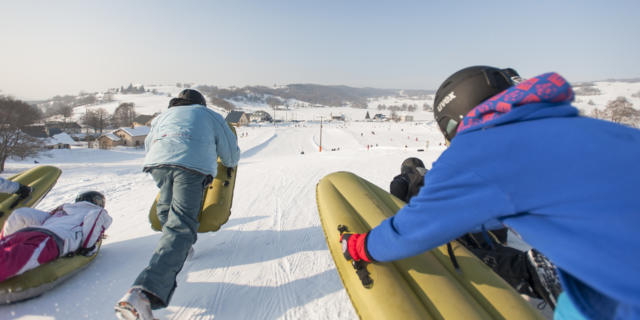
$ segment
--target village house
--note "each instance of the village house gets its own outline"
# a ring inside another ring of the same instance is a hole
[[[44,140],[44,144],[45,148],[50,149],[70,149],[71,145],[77,145],[78,143],[72,139],[70,135],[65,132],[61,132],[63,133],[56,134]]]
[[[270,122],[273,120],[270,114],[264,111],[260,110],[255,112],[250,115],[250,121],[253,122]]]
[[[248,125],[249,121],[249,118],[246,113],[245,113],[241,111],[232,111],[226,116],[225,120],[232,125],[238,127]]]
[[[150,130],[150,128],[146,126],[139,126],[134,128],[128,127],[122,127],[113,131],[113,134],[120,138],[120,145],[127,146],[131,146],[138,147],[144,145],[144,141]]]
[[[55,130],[61,132],[65,132],[71,135],[72,134],[77,134],[81,132],[82,128],[77,122],[70,122],[54,121],[50,121],[52,122],[47,122],[45,123],[45,127],[49,130]]]
[[[101,149],[110,149],[120,144],[121,139],[117,136],[112,133],[106,133],[102,135],[97,139],[98,143],[98,147]]]
[[[140,115],[136,116],[132,124],[132,126],[137,127],[141,126],[145,126],[150,127],[151,125],[152,120],[154,119],[155,115]]]

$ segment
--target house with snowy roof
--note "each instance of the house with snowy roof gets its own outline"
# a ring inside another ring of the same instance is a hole
[[[150,130],[150,128],[146,126],[138,126],[136,127],[122,127],[113,131],[113,134],[120,138],[120,145],[127,146],[139,147],[144,145],[144,141]]]
[[[249,121],[249,117],[248,116],[245,112],[239,111],[232,111],[226,116],[225,120],[232,125],[237,127],[245,125],[248,125]]]
[[[98,147],[101,149],[109,149],[115,146],[120,145],[121,139],[113,133],[109,132],[102,135],[97,139],[98,143]]]
[[[61,132],[50,137],[44,140],[44,144],[45,148],[50,149],[70,149],[70,145],[77,145],[78,143],[72,139],[70,135],[64,132]]]
[[[151,115],[146,115],[143,114],[136,116],[132,124],[134,127],[143,126],[150,126],[152,121],[157,114]]]

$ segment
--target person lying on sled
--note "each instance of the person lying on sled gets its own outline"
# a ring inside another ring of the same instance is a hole
[[[81,251],[91,252],[97,242],[102,236],[113,220],[104,208],[106,199],[102,193],[95,191],[79,193],[74,203],[66,203],[49,212],[26,207],[17,209],[7,219],[0,235],[0,282],[20,274],[63,256]]]

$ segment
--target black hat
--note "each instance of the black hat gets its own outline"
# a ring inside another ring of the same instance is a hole
[[[404,160],[401,165],[401,174],[406,174],[418,171],[417,169],[420,168],[425,168],[423,161],[419,159],[414,157],[411,157]]]
[[[82,193],[81,193],[76,197],[75,202],[85,201],[88,202],[92,203],[99,206],[103,208],[105,207],[105,201],[106,203],[105,197],[103,194],[97,191],[87,191]]]
[[[198,104],[201,105],[206,106],[206,101],[204,97],[201,93],[196,90],[190,89],[186,89],[181,91],[177,97],[170,100],[169,107]]]
[[[503,91],[517,83],[520,79],[518,73],[511,68],[503,69],[487,66],[471,66],[458,71],[449,77],[444,81],[436,92],[434,104],[434,117],[441,131],[447,140],[451,141],[456,134],[458,126],[464,116],[476,106],[495,95]]]

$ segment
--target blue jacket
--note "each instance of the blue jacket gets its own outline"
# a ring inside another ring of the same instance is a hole
[[[425,177],[425,184],[414,198],[394,216],[384,221],[369,233],[367,250],[376,261],[387,261],[401,259],[432,249],[484,225],[488,230],[501,223],[516,230],[525,241],[542,252],[558,266],[564,290],[578,309],[588,318],[607,319],[640,319],[640,238],[637,234],[640,224],[640,130],[609,122],[579,116],[577,110],[569,104],[573,97],[571,87],[562,77],[552,73],[531,79],[507,90],[475,108],[464,119],[449,148],[439,157]]]
[[[194,170],[207,175],[215,176],[217,172],[217,158],[220,157],[222,163],[229,168],[237,165],[240,153],[235,136],[222,116],[207,107],[200,105],[189,105],[187,106],[174,106],[163,112],[152,121],[151,129],[145,140],[145,148],[147,153],[144,162],[144,167],[148,168],[163,165],[175,165]]]

